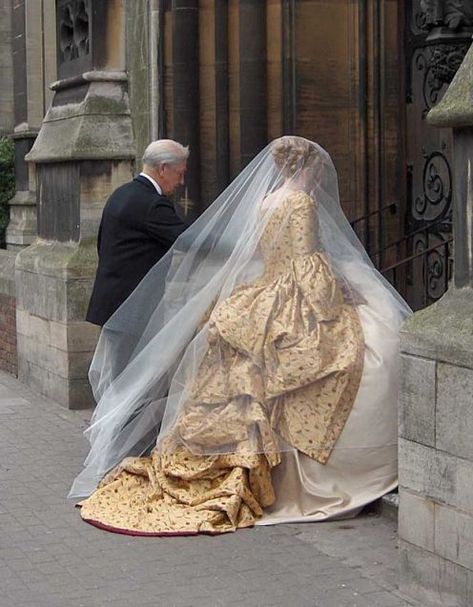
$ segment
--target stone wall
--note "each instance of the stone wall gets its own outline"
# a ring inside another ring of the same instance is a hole
[[[15,254],[7,251],[2,250],[0,253],[0,370],[6,371],[13,375],[17,376],[17,347],[16,324],[16,303],[14,277]]]
[[[450,607],[470,607],[473,603],[473,484],[471,480],[473,468],[473,418],[471,414],[473,389],[473,293],[470,288],[457,291],[449,291],[440,302],[417,314],[407,322],[402,334],[402,392],[400,412],[399,472],[400,484],[400,501],[399,524],[401,570],[401,589],[408,595],[421,601],[422,605]]]
[[[453,129],[453,199],[452,208],[454,241],[453,246],[453,277],[446,294],[435,304],[413,315],[405,324],[401,333],[401,349],[403,354],[402,393],[400,412],[399,468],[400,500],[399,534],[401,563],[400,572],[400,587],[408,595],[420,601],[422,605],[449,607],[471,607],[473,603],[473,366],[473,233],[471,220],[473,209],[473,49],[471,46],[463,62],[442,99],[428,114],[427,119],[430,125]]]

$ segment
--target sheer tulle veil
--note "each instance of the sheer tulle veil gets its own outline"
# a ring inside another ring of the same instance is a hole
[[[317,144],[300,137],[288,136],[276,140],[263,149],[202,215],[180,236],[171,249],[150,271],[136,289],[104,326],[90,367],[89,378],[97,404],[89,427],[85,433],[91,445],[82,472],[75,478],[69,497],[90,495],[105,474],[125,457],[145,453],[156,444],[159,448],[161,439],[174,424],[185,401],[188,390],[199,371],[199,365],[209,348],[208,319],[210,310],[228,297],[238,286],[257,279],[264,268],[259,243],[269,218],[291,191],[304,191],[313,199],[317,212],[320,248],[327,257],[337,278],[366,305],[370,306],[390,330],[396,331],[403,319],[411,310],[390,284],[378,273],[352,229],[340,206],[336,170],[328,153]],[[280,441],[278,449],[293,449]]]

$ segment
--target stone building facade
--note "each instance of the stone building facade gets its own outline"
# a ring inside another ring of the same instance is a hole
[[[466,607],[472,604],[473,573],[469,476],[473,459],[470,444],[472,368],[472,236],[472,65],[473,0],[175,0],[5,0],[0,6],[0,133],[14,139],[17,192],[11,201],[6,250],[0,250],[0,365],[36,390],[70,409],[93,405],[86,374],[99,332],[84,320],[97,262],[96,235],[103,205],[111,191],[139,170],[141,152],[150,140],[170,136],[191,147],[187,184],[176,199],[190,219],[198,215],[269,140],[290,132],[315,140],[327,149],[338,168],[342,206],[378,268],[419,311],[403,330],[403,354],[400,458],[402,583],[405,591],[427,603]]]
[[[339,172],[342,205],[376,264],[416,309],[438,300],[446,288],[452,269],[452,141],[449,129],[432,129],[424,117],[440,99],[470,46],[473,23],[472,0],[410,0],[403,4],[386,0],[72,0],[13,0],[4,2],[0,54],[5,82],[0,99],[1,130],[15,141],[17,192],[11,202],[6,251],[1,251],[3,335],[8,336],[0,344],[5,367],[13,370],[17,343],[19,376],[38,390],[69,406],[89,406],[87,368],[97,335],[83,320],[96,265],[95,238],[102,206],[109,192],[139,169],[140,154],[151,138],[173,137],[192,147],[187,183],[178,200],[190,218],[197,216],[268,141],[284,133],[295,133],[320,142],[332,156]],[[17,340],[12,338],[12,312],[16,305]]]

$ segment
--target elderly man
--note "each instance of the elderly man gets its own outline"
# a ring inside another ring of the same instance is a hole
[[[86,318],[89,322],[102,326],[131,293],[151,268],[169,249],[180,234],[185,230],[186,226],[176,213],[171,201],[167,198],[184,180],[189,150],[177,142],[170,140],[158,140],[149,144],[143,156],[143,171],[130,182],[121,186],[112,193],[104,208],[98,235],[98,246],[99,262],[94,286]]]

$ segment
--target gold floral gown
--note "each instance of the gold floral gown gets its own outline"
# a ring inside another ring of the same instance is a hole
[[[213,308],[208,319],[208,347],[177,421],[150,456],[126,459],[103,479],[98,489],[80,504],[82,519],[98,526],[119,532],[141,535],[220,533],[254,525],[276,498],[272,481],[273,471],[281,462],[281,441],[322,465],[326,464],[349,415],[357,393],[363,369],[364,351],[363,333],[356,308],[349,297],[345,297],[324,254],[318,248],[317,212],[315,202],[303,192],[292,192],[272,213],[260,242],[265,270],[257,280],[238,286],[231,295]]]

